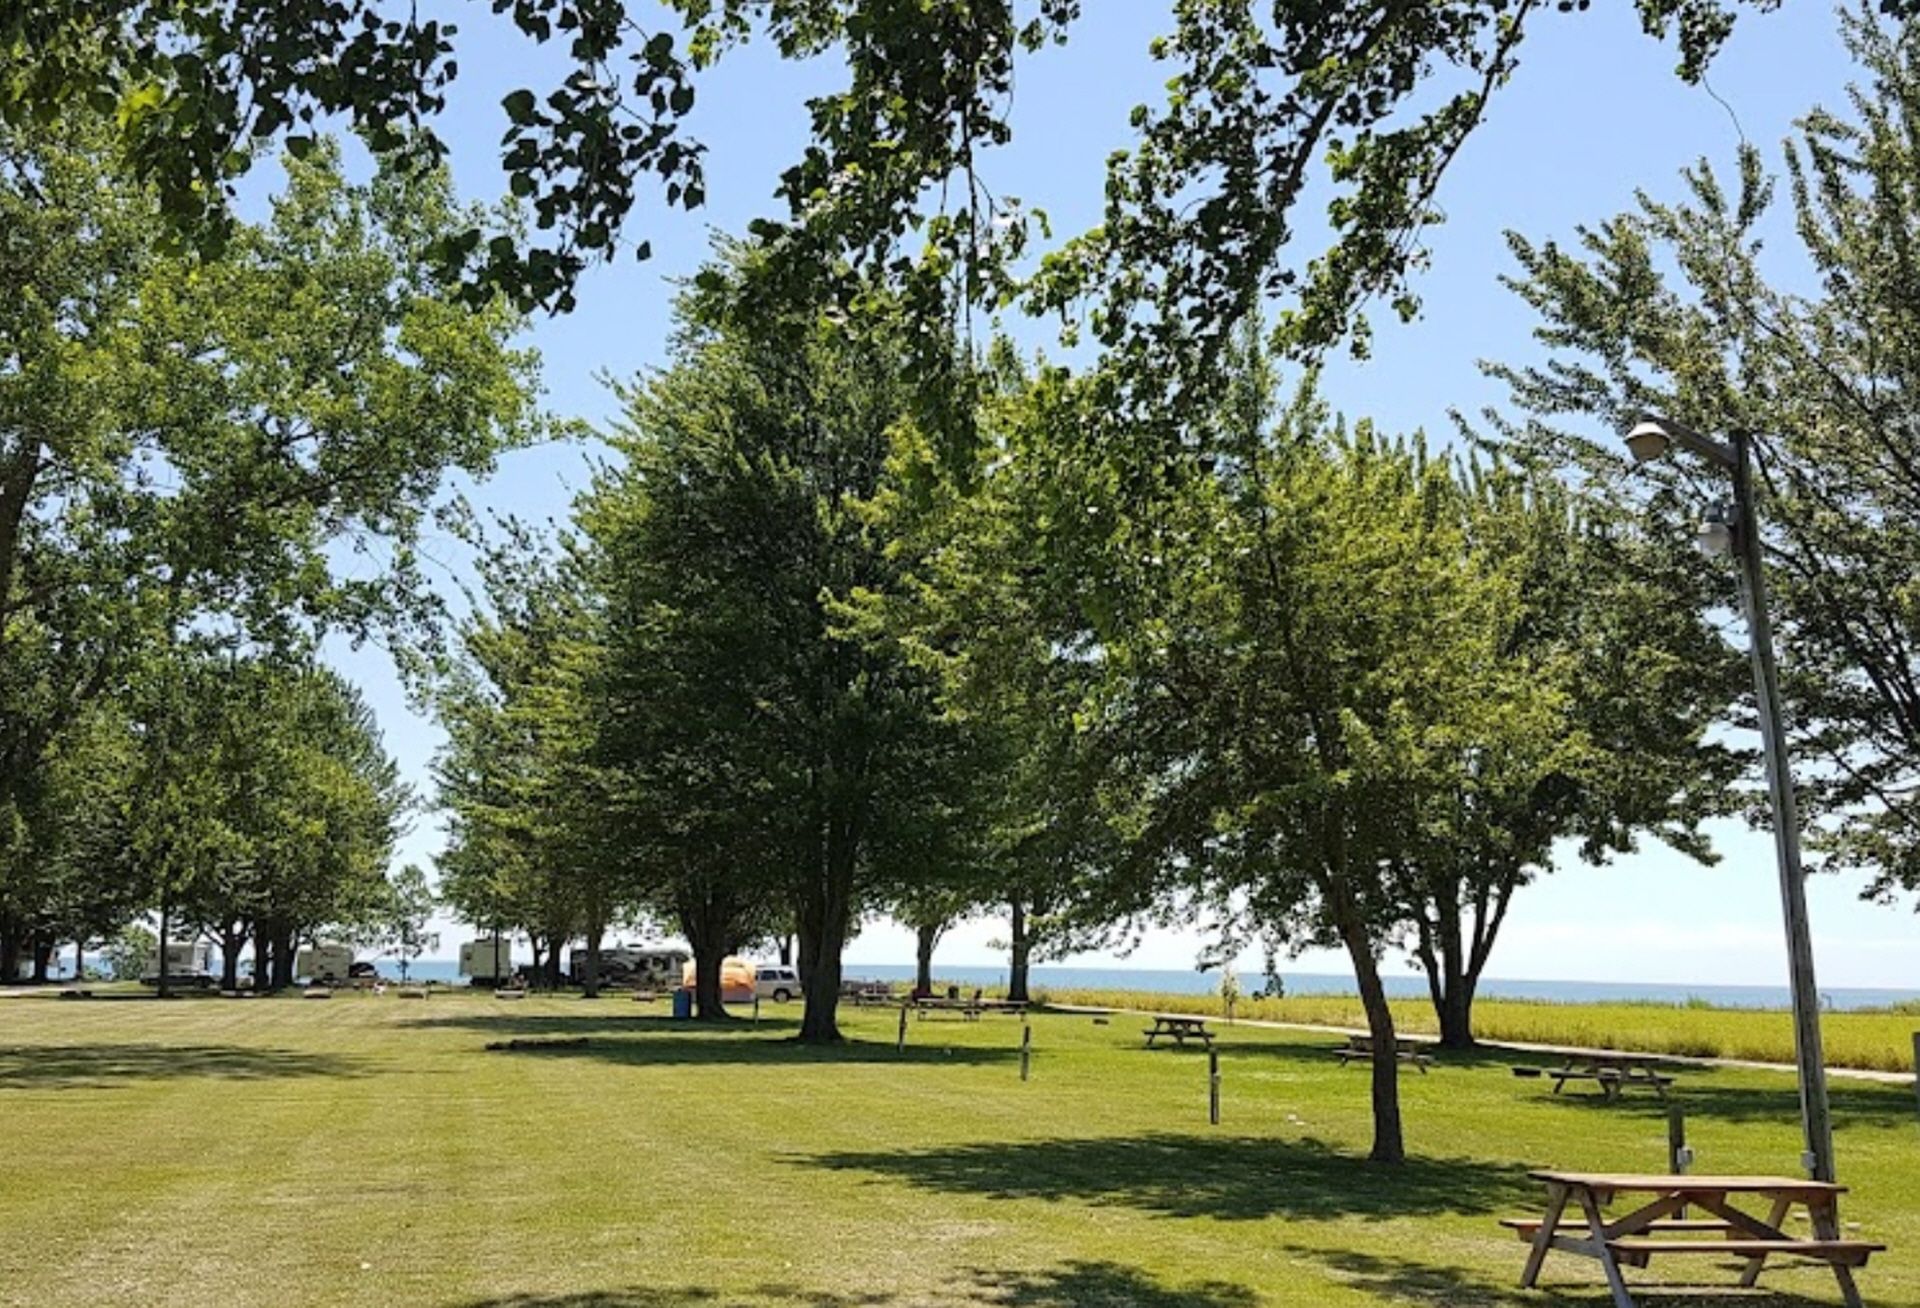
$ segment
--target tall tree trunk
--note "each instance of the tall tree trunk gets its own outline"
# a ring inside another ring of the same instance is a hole
[[[848,930],[845,912],[824,914],[813,933],[814,939],[803,947],[814,961],[804,985],[804,1013],[798,1038],[802,1043],[821,1044],[839,1043],[844,1039],[837,1026],[837,1012],[842,976],[842,954]]]
[[[1434,919],[1420,924],[1421,941],[1416,954],[1427,976],[1429,993],[1439,1022],[1441,1046],[1452,1049],[1472,1048],[1471,997],[1460,903],[1460,886],[1457,880],[1443,880],[1433,888]]]
[[[221,989],[228,991],[238,989],[239,955],[247,937],[246,923],[238,921],[228,923],[223,927],[221,940],[222,958]]]
[[[562,987],[564,980],[561,969],[562,963],[562,940],[556,933],[552,940],[547,959],[547,979],[548,989],[557,991]]]
[[[8,917],[0,915],[0,984],[12,984],[17,980],[19,968],[19,955],[21,943],[21,934],[16,924]]]
[[[287,928],[275,937],[272,965],[272,987],[277,990],[293,987],[295,980],[297,948],[299,932],[294,928]]]
[[[1434,915],[1419,922],[1420,938],[1415,953],[1428,980],[1428,991],[1438,1019],[1442,1047],[1467,1050],[1475,1046],[1471,1013],[1477,989],[1521,873],[1518,868],[1507,868],[1497,877],[1484,873],[1476,879],[1470,930],[1458,881],[1437,884],[1432,892]]]
[[[158,949],[158,974],[157,995],[162,999],[171,995],[170,972],[167,947],[171,924],[171,891],[163,885],[161,898]]]
[[[1026,906],[1022,899],[1014,898],[1010,905],[1010,966],[1007,998],[1010,1002],[1030,1003],[1029,986],[1031,940],[1027,925]]]
[[[724,1004],[722,968],[727,950],[717,933],[703,931],[699,942],[694,945],[695,980],[694,995],[694,1017],[702,1021],[725,1021],[728,1017]]]
[[[253,928],[251,970],[252,988],[255,993],[262,993],[270,987],[271,933],[266,921],[256,921]]]
[[[1398,1094],[1400,1072],[1395,1025],[1365,926],[1344,901],[1334,905],[1339,930],[1353,964],[1372,1043],[1371,1088],[1374,1129],[1371,1160],[1396,1164],[1404,1160],[1404,1145]]]
[[[49,981],[55,942],[43,935],[37,935],[34,942],[32,963],[34,983],[44,985]]]
[[[798,1041],[812,1044],[838,1044],[844,1039],[836,1024],[842,974],[842,955],[849,931],[854,852],[851,839],[831,840],[821,854],[820,881],[808,886],[799,911],[799,947],[808,967],[803,979],[804,1009]]]
[[[803,990],[810,988],[812,983],[811,979],[813,958],[808,941],[806,931],[796,923],[796,931],[794,939],[794,965]]]
[[[783,966],[789,966],[793,965],[794,938],[792,932],[787,932],[778,937],[777,944],[777,951],[779,963]]]
[[[932,968],[933,956],[942,928],[936,925],[921,925],[916,930],[916,973],[914,991],[915,995],[930,995],[933,989]]]
[[[74,952],[74,971],[73,978],[76,984],[84,982],[85,978],[85,970],[84,966],[86,941],[84,934],[76,938]]]
[[[543,937],[530,929],[529,936],[531,945],[532,957],[529,979],[532,989],[543,989],[545,980]]]
[[[603,926],[597,922],[588,926],[586,941],[586,960],[583,978],[584,998],[597,999],[600,995],[600,973]]]
[[[733,946],[734,906],[724,889],[717,892],[694,881],[677,899],[676,908],[681,929],[692,950],[695,970],[694,997],[694,1016],[700,1021],[723,1021],[729,1018],[724,1006],[722,964]]]

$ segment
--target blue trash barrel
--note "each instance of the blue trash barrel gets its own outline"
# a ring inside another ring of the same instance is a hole
[[[672,1006],[672,1018],[679,1020],[687,1020],[692,1017],[693,1007],[693,994],[691,990],[686,988],[679,988],[673,991]]]

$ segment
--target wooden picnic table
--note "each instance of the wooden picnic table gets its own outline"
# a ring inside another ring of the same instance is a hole
[[[1674,1081],[1674,1075],[1657,1070],[1657,1059],[1644,1055],[1597,1051],[1569,1053],[1560,1067],[1546,1069],[1545,1076],[1554,1081],[1553,1092],[1558,1095],[1569,1081],[1592,1080],[1599,1088],[1604,1098],[1611,1100],[1618,1099],[1624,1090],[1636,1086],[1651,1089],[1664,1101],[1667,1097],[1667,1089]]]
[[[1529,1175],[1547,1187],[1545,1216],[1501,1221],[1532,1247],[1519,1284],[1534,1287],[1547,1253],[1552,1249],[1596,1259],[1604,1269],[1616,1308],[1635,1308],[1621,1273],[1622,1266],[1644,1267],[1654,1255],[1730,1256],[1745,1261],[1738,1285],[1752,1288],[1770,1256],[1790,1256],[1824,1263],[1832,1269],[1848,1308],[1859,1308],[1861,1300],[1851,1272],[1885,1245],[1840,1238],[1836,1204],[1844,1186],[1783,1177],[1586,1173],[1536,1170]],[[1795,1206],[1807,1208],[1815,1234],[1811,1238],[1787,1234],[1782,1226]],[[1602,1211],[1618,1195],[1651,1195],[1649,1201],[1609,1221]],[[1734,1205],[1735,1196],[1767,1200],[1771,1206],[1764,1220]],[[1690,1207],[1707,1215],[1699,1219],[1678,1216]]]
[[[1342,1067],[1355,1060],[1371,1060],[1374,1042],[1370,1036],[1357,1034],[1349,1037],[1347,1043],[1335,1047],[1330,1051],[1337,1056]],[[1419,1042],[1396,1040],[1395,1056],[1399,1061],[1414,1065],[1422,1074],[1426,1073],[1432,1061],[1432,1057]]]
[[[1145,1031],[1147,1048],[1153,1048],[1157,1038],[1170,1037],[1178,1047],[1183,1047],[1188,1040],[1196,1040],[1210,1047],[1215,1037],[1206,1025],[1206,1019],[1188,1016],[1155,1015],[1153,1019],[1154,1025]]]
[[[933,997],[921,997],[913,1001],[917,1017],[923,1019],[930,1013],[957,1012],[964,1021],[977,1021],[983,1009],[983,1005],[979,999],[968,999]]]

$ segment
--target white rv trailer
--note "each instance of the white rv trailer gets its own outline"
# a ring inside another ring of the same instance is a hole
[[[296,958],[296,978],[303,981],[326,983],[346,982],[350,977],[354,958],[351,948],[340,944],[317,944],[298,951]]]
[[[510,939],[502,935],[497,941],[492,937],[466,942],[461,947],[459,957],[459,974],[470,979],[472,984],[481,986],[494,985],[507,981],[513,974]]]
[[[628,985],[644,989],[671,989],[679,984],[682,967],[692,957],[686,949],[671,947],[636,947],[615,945],[602,948],[600,963],[600,980],[607,985]],[[584,983],[588,954],[582,945],[571,949],[571,976],[576,983]]]
[[[168,942],[164,952],[166,974],[170,984],[204,987],[213,984],[215,979],[213,968],[213,945],[209,942],[201,940],[189,942]],[[143,984],[158,985],[160,978],[160,970],[157,959],[141,978]]]

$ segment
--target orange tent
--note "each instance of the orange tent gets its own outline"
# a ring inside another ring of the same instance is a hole
[[[722,960],[721,967],[722,1003],[751,1003],[755,994],[755,968],[751,963],[737,957],[730,956]],[[690,960],[683,967],[683,987],[690,989],[696,985],[696,964]]]

